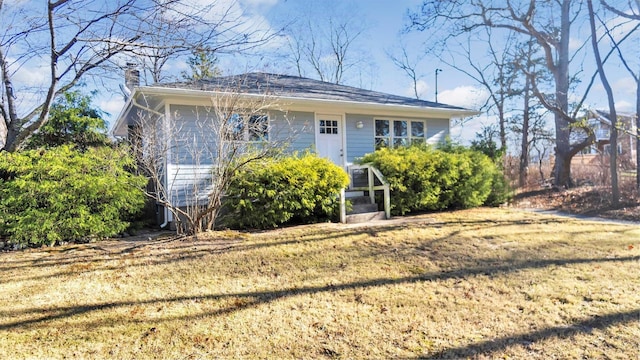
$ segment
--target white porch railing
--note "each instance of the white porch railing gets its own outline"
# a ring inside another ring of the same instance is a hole
[[[375,203],[375,191],[379,190],[383,190],[383,200],[385,216],[386,220],[391,218],[390,209],[390,186],[381,172],[370,164],[364,164],[362,165],[348,165],[347,170],[350,180],[348,190],[359,191],[368,191],[369,196],[372,204]],[[340,211],[340,220],[342,223],[346,223],[346,202],[345,189],[342,189],[340,197],[340,202],[341,206]]]

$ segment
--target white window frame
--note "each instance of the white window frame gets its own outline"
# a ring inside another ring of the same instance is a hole
[[[377,150],[379,147],[376,140],[381,139],[386,139],[387,146],[393,148],[399,146],[409,146],[413,144],[415,140],[420,140],[426,144],[427,140],[427,121],[423,119],[390,118],[376,117],[374,120],[374,145]],[[403,121],[407,123],[407,136],[396,136],[394,129],[394,121]],[[379,136],[376,131],[377,121],[388,121],[389,133],[387,136]],[[423,137],[418,137],[412,135],[412,123],[423,123]],[[395,139],[406,139],[406,144],[402,145],[395,145]]]

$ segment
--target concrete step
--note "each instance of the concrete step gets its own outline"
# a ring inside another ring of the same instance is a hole
[[[346,216],[346,222],[350,224],[357,223],[363,223],[375,220],[385,220],[385,211],[375,211],[377,212],[372,212],[353,214]]]
[[[374,204],[367,203],[363,204],[352,204],[351,209],[347,214],[355,214],[373,212],[377,212],[378,208],[377,204]]]
[[[372,204],[371,200],[369,196],[357,196],[359,197],[355,197],[347,198],[347,200],[351,202],[352,205],[365,204]]]

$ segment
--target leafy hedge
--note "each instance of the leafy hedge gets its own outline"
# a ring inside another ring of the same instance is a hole
[[[328,160],[309,153],[251,163],[235,176],[226,194],[225,201],[225,213],[223,225],[235,228],[272,228],[288,222],[309,223],[334,217],[339,213],[339,191],[348,185],[348,176],[345,171]]]
[[[12,153],[6,152],[0,153],[0,236],[8,237],[10,242],[20,244],[53,244],[57,242],[115,235],[127,229],[130,224],[126,221],[141,210],[145,202],[143,190],[147,180],[141,176],[136,176],[127,171],[134,163],[124,147],[114,148],[107,147],[89,148],[82,152],[76,150],[71,146],[66,145],[49,149],[32,150]]]
[[[412,147],[384,148],[368,154],[361,159],[361,163],[371,163],[381,171],[390,184],[391,192],[391,206],[393,215],[401,215],[415,211],[421,211],[440,210],[450,208],[467,208],[494,204],[487,204],[487,200],[502,199],[496,194],[490,197],[495,190],[504,191],[493,186],[502,176],[498,168],[491,159],[482,153],[458,146],[454,146],[447,149],[436,149],[426,146],[410,146]]]

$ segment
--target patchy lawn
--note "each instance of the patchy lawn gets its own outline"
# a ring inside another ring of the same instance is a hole
[[[464,357],[481,358],[637,358],[640,344],[640,227],[586,222],[503,209],[478,209],[469,211],[424,215],[363,226],[328,224],[304,226],[247,235],[230,232],[214,233],[201,240],[112,241],[0,254],[0,358],[107,358],[130,359],[162,358],[177,359],[234,358],[421,358]]]

